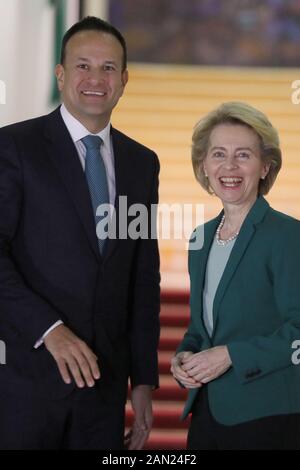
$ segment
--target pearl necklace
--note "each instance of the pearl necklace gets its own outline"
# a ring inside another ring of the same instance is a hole
[[[221,239],[220,236],[220,232],[224,224],[225,218],[225,214],[224,214],[218,227],[216,231],[216,240],[217,244],[223,246],[227,245],[230,241],[232,241],[238,237],[239,231],[238,231],[232,235],[232,236],[225,240]]]

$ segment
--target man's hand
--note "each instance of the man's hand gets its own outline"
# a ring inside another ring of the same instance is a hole
[[[182,369],[192,378],[197,382],[208,383],[226,372],[232,364],[227,346],[219,346],[199,352],[190,357],[182,358]]]
[[[193,356],[194,356],[194,353],[190,351],[183,351],[174,356],[171,361],[171,372],[176,380],[177,380],[186,388],[198,388],[202,386],[201,382],[198,381],[194,378],[189,376],[189,374],[184,370],[182,366],[185,360],[187,360]]]
[[[138,385],[131,390],[131,402],[134,413],[134,420],[132,428],[125,437],[125,446],[130,450],[141,450],[148,438],[151,430],[153,421],[152,406],[152,393],[151,386],[147,385]]]
[[[62,378],[66,384],[70,384],[72,379],[70,373],[71,373],[78,387],[82,388],[86,385],[91,388],[95,383],[94,379],[100,379],[100,372],[97,362],[98,358],[89,347],[68,328],[64,325],[59,325],[50,332],[44,339],[45,346],[54,358],[56,362]]]

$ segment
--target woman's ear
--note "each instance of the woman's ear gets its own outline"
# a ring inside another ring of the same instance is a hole
[[[262,179],[264,180],[267,175],[269,172],[271,165],[271,163],[268,163],[264,164],[262,171],[261,178]]]

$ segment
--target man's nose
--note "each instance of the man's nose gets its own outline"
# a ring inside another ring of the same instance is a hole
[[[105,73],[103,70],[99,69],[92,69],[89,71],[89,75],[88,78],[91,82],[96,83],[104,81]]]

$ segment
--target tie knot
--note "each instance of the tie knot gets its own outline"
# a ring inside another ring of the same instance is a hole
[[[89,150],[95,149],[99,150],[101,145],[103,141],[102,140],[99,136],[91,135],[89,135],[81,139],[86,148],[87,149],[91,149]]]

